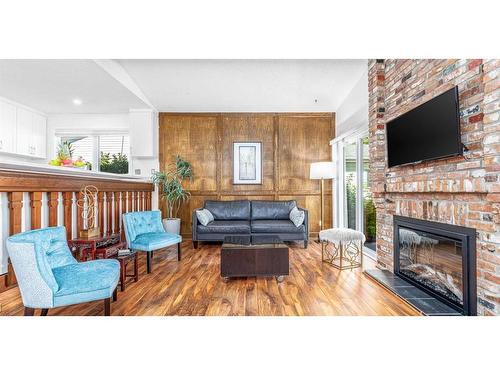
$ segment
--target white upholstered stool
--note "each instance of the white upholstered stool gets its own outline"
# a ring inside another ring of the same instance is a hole
[[[328,263],[341,270],[346,269],[350,269],[362,266],[362,254],[365,237],[362,232],[346,228],[333,228],[320,231],[319,234],[319,238],[322,245],[322,261]]]

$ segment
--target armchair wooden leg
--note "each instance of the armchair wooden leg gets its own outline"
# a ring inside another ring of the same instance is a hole
[[[181,243],[178,243],[177,245],[178,257],[178,261],[181,261]]]
[[[24,309],[24,316],[33,316],[35,311],[35,309],[34,308],[26,307]]]
[[[147,253],[147,272],[148,274],[151,273],[152,269],[152,264],[151,253],[149,250]]]
[[[48,309],[42,309],[41,312],[41,316],[47,316],[48,314]]]
[[[117,300],[117,288],[115,288],[115,290],[113,292],[112,296],[113,302],[116,302]]]
[[[198,241],[193,241],[193,248],[196,249],[198,248]]]
[[[111,304],[111,298],[108,298],[104,299],[104,316],[110,316]]]
[[[308,248],[308,242],[306,239],[304,242],[303,248],[306,249]]]

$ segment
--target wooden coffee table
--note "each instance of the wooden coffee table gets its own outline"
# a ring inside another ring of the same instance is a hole
[[[284,276],[289,275],[289,248],[276,236],[270,236],[254,237],[251,239],[247,236],[226,236],[221,249],[221,276],[226,281],[234,277],[276,277],[278,282],[284,281]]]

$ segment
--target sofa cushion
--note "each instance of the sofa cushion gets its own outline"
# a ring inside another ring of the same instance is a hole
[[[245,220],[215,220],[206,226],[198,225],[197,230],[199,234],[217,233],[228,234],[250,234],[250,222]]]
[[[289,220],[290,211],[296,206],[296,202],[293,200],[288,201],[252,201],[251,206],[251,220]]]
[[[205,208],[209,210],[212,214],[215,220],[250,220],[250,201],[245,200],[235,201],[214,201],[210,200],[205,202]]]
[[[303,225],[296,227],[293,222],[288,219],[284,220],[255,220],[251,222],[252,233],[305,233],[305,226]]]

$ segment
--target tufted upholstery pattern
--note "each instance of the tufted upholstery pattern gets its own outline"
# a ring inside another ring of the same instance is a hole
[[[123,214],[123,220],[125,227],[127,242],[130,247],[130,243],[135,240],[137,236],[145,233],[160,232],[164,232],[161,220],[161,213],[158,209],[154,211],[148,211],[132,212]]]
[[[59,285],[59,289],[54,296],[54,305],[58,306],[91,301],[107,298],[112,294],[118,282],[120,267],[119,262],[114,259],[105,259],[67,265],[66,266],[58,267],[53,270],[54,276]]]
[[[95,262],[79,263],[73,258],[66,241],[66,229],[61,226],[28,231],[7,238],[7,248],[18,282],[24,306],[35,308],[50,308],[65,305],[64,301],[59,301],[55,298],[61,291],[63,284],[69,282],[80,285],[84,277],[87,281],[99,279],[106,283],[106,292],[99,294],[99,298],[91,298],[90,287],[86,296],[77,289],[71,290],[67,289],[65,293],[72,295],[71,303],[84,302],[97,299],[109,298],[116,287],[119,275],[119,263],[115,260],[106,260],[106,279],[102,273],[96,272]],[[68,273],[64,279],[57,277],[59,271],[70,266],[75,272]]]
[[[164,248],[182,242],[182,236],[165,232],[161,220],[161,212],[157,210],[158,211],[148,211],[132,212],[123,214],[123,220],[127,242],[130,249],[144,251],[152,251]]]

